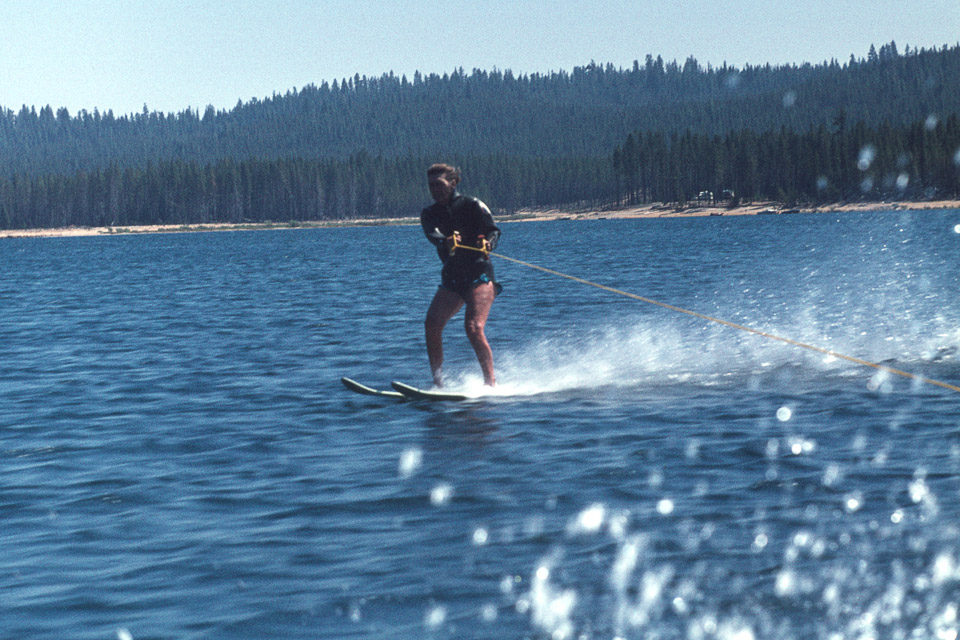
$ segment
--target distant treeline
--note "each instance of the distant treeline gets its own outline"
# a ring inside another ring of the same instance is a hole
[[[412,216],[428,201],[423,172],[432,161],[454,162],[464,168],[466,192],[477,195],[501,213],[525,207],[600,206],[654,201],[685,202],[706,191],[719,198],[725,189],[746,200],[825,201],[863,197],[925,197],[957,194],[957,97],[960,93],[960,46],[900,51],[892,41],[860,59],[816,65],[703,68],[692,56],[681,65],[650,56],[626,70],[592,63],[569,72],[515,76],[509,71],[457,71],[439,76],[353,78],[239,104],[232,110],[165,114],[147,111],[127,116],[40,108],[0,109],[0,225],[6,228],[275,221]]]
[[[224,160],[206,165],[177,161],[150,164],[144,168],[121,168],[117,166],[65,175],[0,177],[0,227],[9,229],[75,226],[106,226],[323,220],[416,216],[431,201],[426,185],[426,169],[433,160],[416,158],[386,159],[361,153],[342,160]],[[501,213],[525,206],[545,206],[558,202],[598,206],[610,201],[614,176],[609,159],[529,158],[486,156],[450,159],[464,168],[464,192],[479,196]]]
[[[785,129],[763,132],[745,130],[724,135],[633,133],[607,158],[530,158],[503,156],[449,158],[464,169],[464,191],[479,196],[501,213],[524,207],[546,207],[560,203],[595,207],[652,202],[689,202],[705,191],[716,201],[728,190],[733,200],[773,200],[812,203],[854,199],[960,197],[960,118],[953,114],[945,120],[927,119],[910,125],[869,127],[861,121],[850,127],[841,116],[831,128],[820,126],[802,134]],[[424,158],[388,159],[361,153],[342,160],[225,160],[206,165],[176,161],[151,164],[144,168],[108,168],[74,174],[0,178],[0,224],[5,228],[319,220],[415,216],[430,199],[425,187],[425,169],[431,161]]]
[[[822,125],[801,134],[783,127],[774,131],[743,130],[722,136],[691,133],[665,135],[661,132],[631,134],[614,152],[612,160],[618,179],[616,184],[617,200],[628,204],[689,201],[702,193],[715,202],[727,191],[732,203],[741,200],[776,200],[788,203],[816,203],[861,199],[916,199],[960,196],[960,119],[955,113],[943,120],[933,116],[906,126],[879,125],[871,128],[861,121],[850,127],[842,113],[829,128]]]
[[[514,75],[511,71],[455,70],[448,74],[348,78],[239,103],[231,110],[186,110],[175,115],[150,111],[116,116],[110,110],[74,113],[51,107],[0,108],[0,171],[8,174],[69,174],[117,165],[121,169],[174,160],[207,165],[223,160],[345,159],[361,151],[386,158],[503,155],[526,157],[604,157],[632,131],[690,132],[713,135],[746,129],[803,131],[829,122],[843,109],[851,122],[902,124],[956,111],[960,87],[960,46],[900,51],[894,42],[870,50],[866,58],[788,66],[704,67],[692,57],[681,63],[650,56],[626,69],[596,63],[547,74]]]

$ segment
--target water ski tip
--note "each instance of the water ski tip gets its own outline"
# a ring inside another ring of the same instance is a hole
[[[347,377],[342,377],[341,382],[346,388],[356,393],[364,395],[373,396],[384,397],[396,399],[406,399],[407,396],[398,391],[380,390],[364,385]]]

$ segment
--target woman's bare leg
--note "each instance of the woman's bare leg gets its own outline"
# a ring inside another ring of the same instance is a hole
[[[496,294],[493,283],[486,283],[475,286],[469,293],[466,302],[465,327],[467,336],[473,347],[479,362],[483,375],[485,384],[492,387],[496,384],[493,361],[493,354],[485,336],[485,326]]]
[[[443,356],[442,333],[445,326],[463,305],[463,301],[458,294],[442,288],[437,290],[426,316],[425,325],[425,332],[428,356],[434,383],[437,387],[442,387],[442,374]]]

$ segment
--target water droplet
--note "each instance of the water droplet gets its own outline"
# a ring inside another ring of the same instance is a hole
[[[765,450],[767,458],[773,459],[777,457],[779,453],[779,442],[775,439],[769,439],[766,444]]]
[[[128,630],[124,628],[117,629],[117,640],[133,640],[133,636]]]
[[[935,559],[932,571],[932,577],[934,584],[941,584],[946,581],[958,578],[957,566],[953,557],[947,553],[943,553]]]
[[[868,391],[890,391],[889,384],[890,378],[890,374],[888,371],[880,369],[869,380],[867,384]]]
[[[472,537],[473,544],[479,546],[483,546],[487,544],[489,538],[489,534],[486,529],[481,527],[474,530]]]
[[[898,524],[902,522],[904,515],[903,511],[898,509],[893,512],[890,517],[891,523]]]
[[[826,553],[827,549],[827,544],[822,540],[816,540],[811,547],[811,555],[816,558],[820,558]]]
[[[452,486],[446,483],[442,483],[433,488],[430,495],[431,503],[435,506],[442,506],[448,504],[452,497],[454,491]]]
[[[768,536],[764,533],[760,533],[756,535],[756,536],[751,546],[754,551],[758,552],[764,549],[767,545],[769,541]]]
[[[851,446],[854,451],[861,452],[865,451],[868,446],[868,440],[866,436],[862,433],[857,433],[854,437],[851,443]]]
[[[957,622],[958,614],[957,605],[953,603],[949,603],[946,607],[943,612],[941,619],[944,623],[949,624],[953,624]],[[954,634],[956,634],[956,630],[954,630]]]
[[[919,478],[909,485],[909,492],[911,499],[914,503],[919,503],[926,499],[929,494],[929,490],[926,485],[923,479]]]
[[[786,406],[779,408],[776,412],[776,416],[778,420],[782,422],[786,422],[790,420],[792,416],[792,410]]]
[[[710,483],[702,478],[695,483],[693,495],[697,497],[701,497],[705,496],[708,492],[710,488]]]
[[[619,591],[625,590],[628,586],[629,579],[636,566],[639,557],[640,547],[640,539],[635,536],[622,546],[611,570],[611,581],[614,587]]]
[[[447,611],[445,607],[437,605],[429,609],[424,619],[424,625],[431,629],[435,629],[443,625],[446,619]]]
[[[658,513],[662,515],[667,515],[671,514],[674,510],[674,503],[669,499],[665,498],[660,500],[657,504],[656,508]]]
[[[792,438],[789,443],[790,445],[790,450],[793,455],[810,454],[815,450],[817,444],[813,441],[800,438]]]
[[[857,167],[862,171],[867,171],[875,158],[876,151],[874,146],[867,144],[859,152]]]
[[[896,187],[901,191],[905,190],[909,184],[909,175],[905,172],[901,172],[898,176],[896,180]]]
[[[629,518],[627,513],[619,513],[609,518],[608,530],[611,536],[616,539],[621,539],[626,535],[628,526]]]
[[[786,109],[794,106],[796,102],[797,98],[797,94],[794,90],[789,90],[784,94],[783,99],[783,105]]]
[[[958,234],[960,234],[960,223],[953,228],[953,231]]]
[[[490,623],[495,622],[498,616],[498,612],[496,606],[492,604],[487,604],[482,607],[481,612],[481,617],[485,622]]]
[[[573,633],[573,624],[569,617],[577,601],[575,590],[559,590],[549,583],[549,578],[551,573],[549,567],[541,564],[536,570],[532,581],[527,603],[521,610],[520,600],[516,603],[518,612],[523,613],[529,610],[533,623],[545,631],[551,637],[557,639],[564,639],[571,638]]]
[[[784,553],[784,560],[789,563],[795,562],[799,558],[800,552],[795,546],[790,546],[792,547],[788,547]]]
[[[823,594],[823,599],[825,603],[831,604],[837,602],[840,594],[838,585],[834,583],[831,583],[824,589]]]
[[[732,628],[730,629],[722,629],[720,636],[725,640],[755,640],[755,635],[750,628]]]
[[[423,455],[421,450],[417,448],[412,448],[404,451],[401,455],[399,463],[399,474],[404,479],[408,478],[418,471],[422,464],[422,459]]]
[[[823,480],[824,486],[829,487],[833,486],[839,479],[841,475],[841,470],[839,466],[835,464],[829,464],[825,470]]]
[[[571,532],[576,533],[595,533],[601,529],[606,516],[606,508],[601,504],[594,504],[584,510],[578,515],[576,520],[570,527]]]
[[[862,506],[862,496],[858,492],[853,494],[848,494],[844,499],[844,509],[849,513],[853,513],[859,510]]]
[[[788,596],[794,593],[796,589],[796,580],[794,575],[791,571],[783,570],[777,576],[775,582],[775,590],[778,596],[783,597]]]
[[[924,125],[927,131],[931,131],[935,129],[939,122],[939,117],[935,114],[930,114],[926,119]]]
[[[829,181],[827,177],[821,175],[817,178],[816,183],[816,188],[820,191],[825,190],[829,185]],[[960,155],[960,152],[957,153]]]

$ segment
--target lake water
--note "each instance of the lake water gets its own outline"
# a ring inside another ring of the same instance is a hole
[[[498,393],[460,404],[402,403],[350,394],[338,381],[345,375],[384,389],[393,378],[421,385],[429,381],[421,322],[440,275],[435,253],[415,226],[169,235],[3,240],[0,250],[0,637],[41,639],[430,638],[671,638],[745,640],[768,638],[957,638],[960,569],[960,394],[729,328],[503,261],[496,262],[504,287],[488,327],[501,385]],[[500,253],[715,317],[953,384],[960,384],[960,210],[652,220],[555,221],[505,225]],[[479,371],[457,317],[446,332],[447,368],[453,387],[480,392]]]

